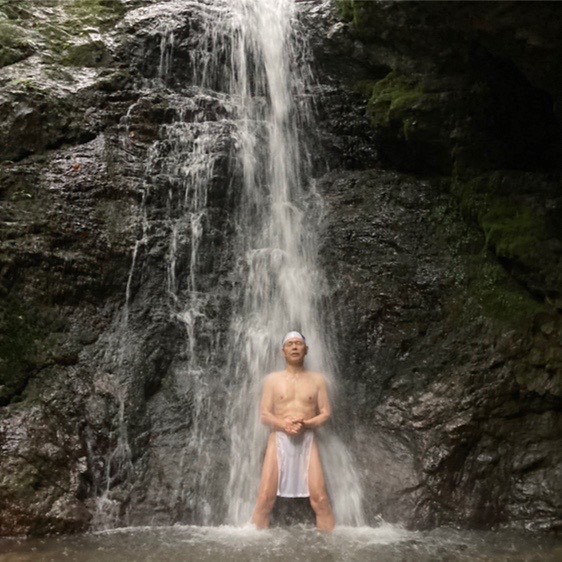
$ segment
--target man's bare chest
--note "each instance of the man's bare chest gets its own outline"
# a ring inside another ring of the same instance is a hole
[[[293,402],[297,402],[305,404],[315,404],[317,401],[318,390],[316,385],[313,381],[305,380],[295,380],[288,377],[279,381],[274,388],[274,400],[277,404],[281,404]]]

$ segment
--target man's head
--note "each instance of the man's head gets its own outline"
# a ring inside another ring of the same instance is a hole
[[[283,339],[282,350],[285,358],[288,364],[301,365],[304,363],[304,359],[308,351],[305,338],[300,332],[292,331],[287,333]]]

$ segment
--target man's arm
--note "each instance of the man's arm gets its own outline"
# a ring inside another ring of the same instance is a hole
[[[303,425],[305,429],[313,429],[321,426],[325,424],[331,416],[331,409],[325,379],[320,373],[318,376],[318,415],[303,421]]]
[[[282,431],[290,435],[294,435],[300,432],[302,423],[300,421],[284,419],[274,415],[274,393],[273,376],[270,375],[265,379],[263,392],[260,407],[260,418],[262,423],[277,431]]]

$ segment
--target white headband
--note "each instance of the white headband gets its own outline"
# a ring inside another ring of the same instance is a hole
[[[287,333],[283,339],[282,346],[284,346],[289,339],[298,339],[303,341],[303,343],[306,343],[305,337],[300,333],[296,331],[292,331]]]

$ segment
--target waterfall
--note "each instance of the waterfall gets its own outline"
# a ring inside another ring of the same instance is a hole
[[[319,222],[321,217],[321,204],[311,176],[309,150],[303,132],[313,128],[313,118],[308,96],[311,75],[307,60],[306,44],[295,17],[295,3],[291,0],[229,0],[204,39],[210,48],[203,50],[206,59],[194,65],[202,86],[211,87],[225,83],[234,108],[238,162],[243,180],[236,221],[235,254],[238,258],[236,276],[239,281],[227,352],[230,396],[226,419],[231,441],[230,476],[226,495],[230,522],[240,524],[247,522],[253,509],[267,431],[258,421],[258,406],[261,382],[265,374],[280,365],[281,338],[288,330],[297,329],[305,334],[310,348],[308,368],[325,372],[333,390],[335,385],[332,375],[335,365],[330,338],[324,327],[325,316],[321,312],[325,281],[317,263]],[[333,433],[325,430],[320,443],[336,518],[339,524],[358,524],[362,522],[360,489],[349,453]]]
[[[124,497],[112,483],[122,481],[127,495],[140,498],[128,502],[122,522],[147,521],[147,511],[155,514],[148,523],[188,521],[204,525],[223,523],[242,525],[249,521],[257,493],[267,429],[259,423],[258,408],[262,380],[268,372],[282,367],[281,339],[286,331],[296,328],[305,334],[310,349],[306,367],[325,373],[334,398],[338,393],[333,340],[326,327],[331,314],[326,304],[327,284],[317,261],[323,207],[312,176],[310,141],[315,138],[310,88],[312,79],[306,40],[299,23],[294,0],[203,0],[169,3],[170,9],[159,21],[159,52],[157,77],[145,85],[151,102],[136,102],[125,120],[127,139],[136,115],[161,102],[166,118],[147,156],[137,240],[126,288],[126,305],[116,334],[127,333],[118,361],[109,368],[121,413],[116,418],[117,447],[129,453],[115,475],[100,476],[99,528],[115,525],[113,497]],[[349,453],[337,434],[328,427],[319,431],[319,444],[337,524],[362,525],[361,488]],[[175,83],[174,52],[185,45],[174,30],[176,11],[185,9],[192,15],[188,48],[191,85]],[[138,411],[146,428],[150,427],[150,446],[133,468],[127,441],[134,438],[126,426]],[[167,365],[147,372],[166,378],[162,389],[146,402],[139,392],[138,371],[146,372],[145,363],[154,356]],[[118,354],[108,351],[108,362]]]

